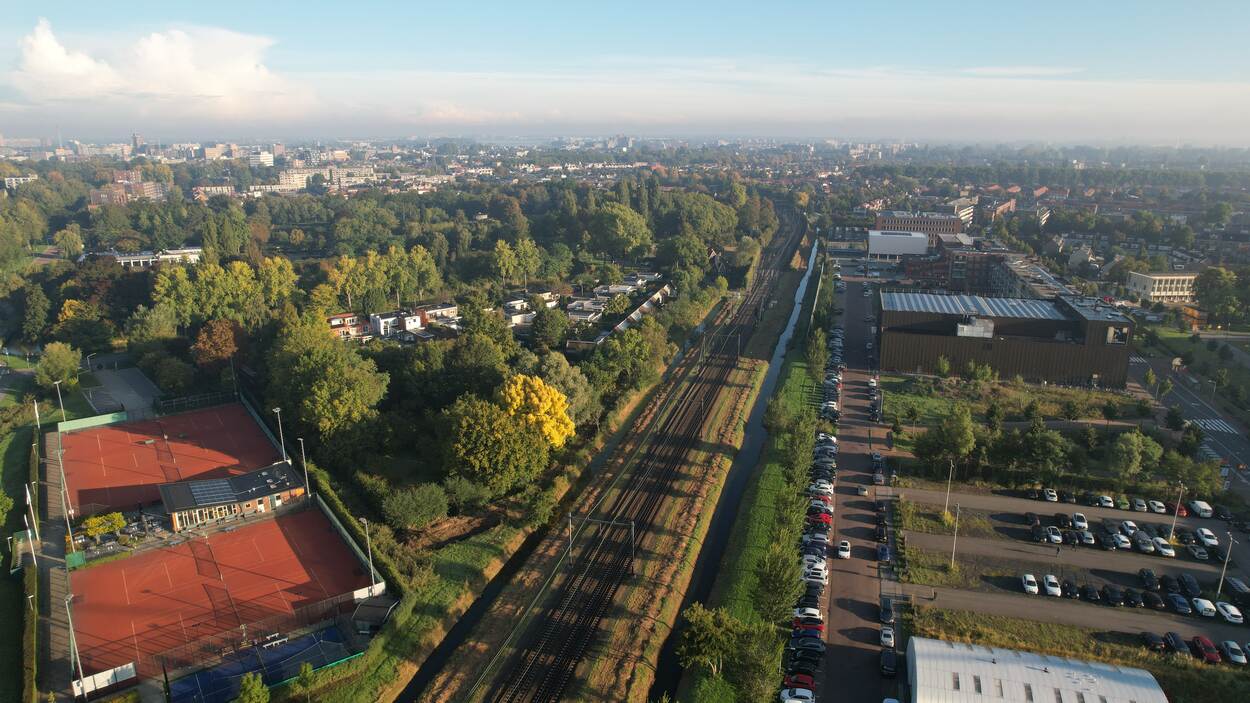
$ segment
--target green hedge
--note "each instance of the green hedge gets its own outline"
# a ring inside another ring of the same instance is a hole
[[[39,593],[38,568],[29,567],[23,569],[23,584],[24,592],[34,609],[33,613],[30,606],[23,608],[22,650],[23,654],[23,700],[33,703],[38,703],[39,695],[37,682],[38,652],[37,631],[38,627]],[[29,454],[29,463],[28,482],[39,482],[39,454],[37,444],[33,444]]]

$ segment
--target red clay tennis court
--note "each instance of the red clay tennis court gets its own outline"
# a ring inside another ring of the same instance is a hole
[[[61,437],[68,494],[76,515],[88,515],[117,509],[130,510],[159,501],[158,485],[177,481],[225,477],[267,466],[280,459],[280,455],[241,404],[230,404],[202,410],[69,432]]]
[[[72,572],[73,618],[83,668],[87,676],[135,661],[140,678],[161,674],[160,654],[173,658],[170,668],[204,662],[211,653],[185,646],[198,641],[212,642],[211,655],[273,630],[321,621],[327,611],[312,607],[343,595],[350,608],[352,592],[370,585],[366,571],[322,513],[314,508],[262,521],[228,532]]]

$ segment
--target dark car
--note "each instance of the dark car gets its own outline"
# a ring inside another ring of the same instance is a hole
[[[882,624],[894,624],[895,617],[892,600],[887,597],[880,598],[879,613],[879,618]]]
[[[1144,646],[1151,651],[1159,652],[1163,652],[1167,650],[1167,645],[1162,637],[1152,632],[1142,632],[1141,636]]]
[[[1099,495],[1091,491],[1086,491],[1082,496],[1084,504],[1094,507],[1100,506]]]
[[[820,596],[809,596],[805,595],[797,600],[794,607],[805,608],[816,608],[820,606],[821,602]]]
[[[1181,590],[1187,597],[1196,598],[1201,595],[1201,589],[1196,579],[1188,572],[1180,574],[1179,578]]]
[[[1138,575],[1143,585],[1147,590],[1154,591],[1160,590],[1160,584],[1158,578],[1151,568],[1143,568],[1139,570]]]
[[[1086,584],[1081,587],[1081,596],[1083,600],[1092,603],[1096,603],[1100,601],[1100,596],[1097,588],[1090,584]]]
[[[1062,540],[1063,544],[1071,546],[1079,546],[1081,543],[1080,535],[1077,531],[1069,529],[1062,532]]]
[[[1077,503],[1077,496],[1074,492],[1064,491],[1059,491],[1059,498],[1060,502],[1063,502],[1073,504]]]
[[[884,543],[888,541],[888,532],[886,527],[882,525],[878,525],[875,529],[875,535],[876,541],[880,543]]]
[[[1250,584],[1248,584],[1240,578],[1229,576],[1225,580],[1230,598],[1233,602],[1239,605],[1250,605]]]
[[[879,526],[885,526],[887,523],[887,517],[885,513],[876,513],[876,524]]]
[[[1032,512],[1026,512],[1024,517],[1027,525],[1041,525],[1040,517],[1036,513]]]
[[[1034,488],[1029,488],[1026,492],[1027,498],[1034,500],[1042,500],[1042,494],[1040,489]]]
[[[1111,584],[1107,584],[1103,586],[1101,594],[1105,602],[1110,606],[1119,607],[1125,605],[1124,593],[1119,587]]]
[[[1230,509],[1223,505],[1215,505],[1213,508],[1213,514],[1216,519],[1226,521],[1230,521],[1233,519],[1233,515]]]
[[[880,671],[882,676],[889,678],[895,677],[897,670],[897,653],[891,649],[882,649],[880,657]]]
[[[1145,607],[1155,610],[1162,610],[1166,609],[1166,604],[1160,595],[1151,591],[1143,591],[1142,597]]]
[[[1173,631],[1170,631],[1164,635],[1163,639],[1169,651],[1173,653],[1188,653],[1188,645],[1180,634]]]
[[[1159,536],[1157,529],[1153,524],[1141,522],[1143,523],[1138,523],[1139,531],[1147,533],[1145,534],[1152,539]]]
[[[788,644],[788,648],[795,651],[806,651],[815,652],[823,654],[826,650],[826,646],[819,636],[813,637],[802,636],[804,637],[792,638]]]
[[[1054,517],[1056,525],[1062,529],[1067,529],[1072,527],[1072,521],[1070,516],[1065,513],[1056,513]]]
[[[787,674],[791,676],[803,676],[814,677],[820,669],[817,664],[809,662],[796,662],[787,667]]]
[[[1132,588],[1124,588],[1124,603],[1127,607],[1140,608],[1144,608],[1144,601],[1142,593]]]
[[[1162,590],[1168,593],[1179,593],[1181,589],[1179,582],[1176,578],[1169,574],[1165,574],[1159,577],[1159,580]]]
[[[1079,590],[1075,583],[1069,580],[1064,580],[1061,585],[1061,592],[1064,597],[1074,599],[1079,597]]]
[[[890,563],[891,559],[891,551],[888,545],[884,544],[879,544],[877,547],[877,561],[884,563]]]
[[[1187,546],[1195,543],[1196,539],[1193,533],[1190,531],[1181,529],[1177,531],[1176,538],[1182,545]]]
[[[885,513],[888,507],[887,502],[882,500],[875,501],[875,508],[876,512],[881,513]]]
[[[798,666],[808,666],[816,668],[820,666],[824,657],[824,653],[813,650],[795,650],[790,652],[789,661],[791,667]]]
[[[1094,535],[1098,545],[1099,546],[1106,551],[1113,551],[1117,549],[1116,541],[1112,535],[1104,532],[1100,532]]]
[[[1047,542],[1047,533],[1044,527],[1038,523],[1031,526],[1031,535],[1033,540],[1037,542]]]
[[[1181,615],[1191,615],[1193,611],[1189,603],[1184,597],[1177,593],[1170,593],[1165,597],[1173,611]]]
[[[1204,636],[1199,635],[1190,640],[1191,649],[1195,657],[1209,664],[1221,664],[1222,658],[1218,650],[1210,639]]]

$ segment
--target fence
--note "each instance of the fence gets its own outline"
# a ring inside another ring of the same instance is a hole
[[[367,555],[363,553],[361,547],[348,531],[344,527],[338,518],[330,509],[318,494],[313,497],[318,507],[344,541],[351,549],[361,565],[367,569],[371,568]],[[366,591],[360,598],[366,598],[373,595],[378,595],[386,591],[386,582],[378,576],[377,569],[373,570],[371,582],[376,585],[372,587],[366,587],[360,591]]]
[[[132,661],[124,665],[102,672],[87,676],[85,679],[73,678],[72,685],[75,698],[86,695],[95,691],[109,687],[136,677],[136,667]]]
[[[220,391],[216,392],[158,400],[154,404],[154,410],[159,414],[169,414],[187,411],[215,405],[220,405],[237,401],[239,397],[235,391]]]
[[[93,427],[118,423],[127,421],[129,417],[126,411],[111,413],[98,415],[57,423],[56,431],[61,433]]]

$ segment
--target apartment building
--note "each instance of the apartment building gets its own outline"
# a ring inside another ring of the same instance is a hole
[[[929,236],[928,247],[936,248],[938,235],[947,234],[957,234],[963,231],[965,222],[958,215],[935,212],[926,212],[886,211],[877,214],[874,229],[880,231],[920,232]]]
[[[1127,286],[1134,296],[1149,302],[1178,303],[1194,302],[1195,297],[1195,282],[1198,274],[1190,272],[1166,273],[1147,273],[1129,272]]]

